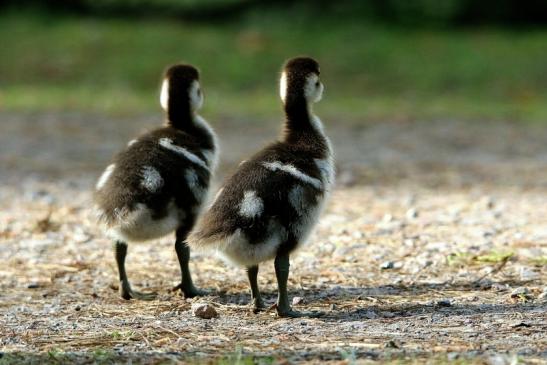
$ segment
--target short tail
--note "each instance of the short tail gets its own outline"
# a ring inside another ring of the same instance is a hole
[[[230,226],[222,217],[218,217],[210,210],[200,217],[196,223],[193,230],[190,233],[187,238],[187,243],[190,248],[197,251],[205,251],[222,249],[233,232],[232,231]]]
[[[210,234],[199,229],[191,232],[187,238],[187,243],[189,247],[193,250],[200,252],[217,249],[220,243],[225,240],[226,236],[219,234]]]

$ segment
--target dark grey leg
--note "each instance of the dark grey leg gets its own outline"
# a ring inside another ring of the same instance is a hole
[[[259,269],[258,265],[247,267],[247,274],[248,278],[251,288],[251,297],[253,308],[253,313],[257,313],[265,309],[265,306],[261,297],[260,292],[258,287],[257,278]]]
[[[278,286],[277,314],[281,317],[320,317],[325,313],[319,312],[299,312],[292,310],[289,301],[287,288],[287,284],[290,266],[289,255],[285,253],[278,253],[275,259],[274,264]]]
[[[129,282],[127,276],[125,269],[125,260],[127,253],[127,244],[124,242],[116,241],[113,246],[116,260],[118,268],[119,278],[119,293],[122,298],[127,300],[131,299],[150,300],[154,299],[156,297],[156,293],[142,293],[132,290]]]
[[[181,273],[181,283],[174,288],[174,290],[180,289],[186,298],[191,298],[197,296],[207,295],[208,293],[195,287],[192,280],[189,268],[190,250],[185,241],[186,237],[186,232],[177,231],[177,235],[175,244],[175,248],[179,262]]]

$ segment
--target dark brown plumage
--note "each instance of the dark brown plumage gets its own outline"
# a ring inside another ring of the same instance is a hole
[[[202,95],[199,86],[199,73],[194,67],[187,65],[175,65],[166,71],[162,89],[161,101],[167,114],[166,126],[151,131],[130,142],[127,148],[116,155],[97,183],[95,197],[100,219],[105,225],[108,233],[115,241],[115,251],[120,273],[120,293],[125,299],[136,298],[148,299],[149,298],[132,290],[125,274],[124,263],[128,241],[144,241],[160,237],[175,231],[177,236],[175,246],[183,274],[180,287],[186,296],[193,296],[201,293],[193,286],[187,266],[189,254],[185,241],[206,198],[212,172],[214,168],[217,151],[215,134],[203,119],[195,113],[201,105]]]
[[[317,220],[334,179],[334,169],[332,153],[329,140],[325,135],[320,120],[311,113],[311,103],[319,100],[323,87],[319,80],[319,66],[315,60],[301,57],[290,60],[284,66],[281,80],[280,91],[286,117],[282,139],[271,144],[240,165],[236,172],[228,179],[209,210],[201,217],[189,239],[190,246],[199,249],[213,248],[217,250],[227,259],[248,269],[255,309],[259,311],[263,304],[256,285],[256,275],[259,263],[274,258],[279,286],[278,313],[283,316],[299,316],[297,312],[291,311],[286,292],[286,277],[288,270],[290,253],[305,242]]]

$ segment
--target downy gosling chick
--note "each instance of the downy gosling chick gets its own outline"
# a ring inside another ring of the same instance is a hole
[[[330,141],[325,135],[321,121],[312,112],[311,105],[321,99],[323,86],[319,79],[319,64],[311,58],[298,57],[290,60],[284,65],[280,81],[280,93],[285,113],[284,131],[280,140],[269,145],[241,164],[235,173],[227,181],[219,192],[210,208],[202,215],[188,239],[189,246],[198,250],[215,249],[229,261],[246,268],[251,289],[252,303],[255,313],[265,308],[257,284],[258,264],[273,258],[278,286],[277,313],[282,317],[315,316],[321,313],[302,313],[292,310],[288,300],[287,285],[290,264],[289,255],[305,243],[317,221],[334,181],[334,163]]]
[[[128,242],[149,241],[176,231],[175,248],[181,271],[181,283],[174,289],[180,289],[185,297],[193,297],[204,293],[193,285],[189,267],[190,250],[186,243],[186,239],[195,222],[207,195],[211,176],[216,165],[217,145],[215,133],[203,118],[196,114],[204,102],[200,87],[198,70],[192,66],[183,64],[170,67],[165,73],[161,90],[160,103],[166,114],[165,126],[151,131],[129,142],[126,148],[115,156],[96,184],[95,197],[100,220],[105,225],[107,235],[114,240],[114,250],[120,281],[119,291],[122,298],[152,300],[156,293],[139,293],[131,288],[125,269]]]

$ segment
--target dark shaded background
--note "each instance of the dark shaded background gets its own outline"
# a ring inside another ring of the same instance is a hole
[[[204,1],[190,0],[185,1],[171,0],[28,0],[21,1],[7,0],[2,3],[2,7],[31,7],[53,11],[62,11],[76,14],[133,17],[163,17],[198,20],[208,20],[215,19],[230,20],[250,10],[261,8],[280,8],[328,13],[333,16],[348,16],[402,25],[449,27],[467,25],[497,24],[507,26],[528,26],[535,25],[544,26],[547,19],[547,3],[540,0],[521,1],[515,0],[486,0],[482,1],[464,0],[446,0],[442,1],[428,0],[341,0],[337,1],[325,0],[282,0],[274,1],[252,0],[208,0]]]

